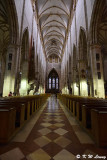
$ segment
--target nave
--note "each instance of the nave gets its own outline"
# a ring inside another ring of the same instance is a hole
[[[46,104],[41,107],[38,112],[35,113],[28,122],[24,126],[8,144],[0,145],[0,160],[64,160],[89,159],[89,156],[91,156],[90,160],[91,159],[104,159],[104,156],[107,156],[107,149],[99,148],[94,144],[93,140],[92,140],[78,123],[75,119],[54,95],[53,95],[47,100]],[[101,158],[94,158],[98,155],[103,157]]]

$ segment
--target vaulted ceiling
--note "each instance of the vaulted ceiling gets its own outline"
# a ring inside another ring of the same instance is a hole
[[[2,55],[4,58],[6,55],[7,47],[10,39],[9,30],[10,30],[9,25],[9,19],[8,21],[9,17],[7,4],[5,1],[0,0],[0,60]]]
[[[45,54],[47,59],[51,56],[54,55],[56,55],[61,59],[63,53],[64,47],[66,40],[68,31],[68,27],[69,27],[72,8],[73,4],[72,0],[34,0],[36,13],[37,15],[38,24],[40,28],[40,32],[42,37],[43,45]]]

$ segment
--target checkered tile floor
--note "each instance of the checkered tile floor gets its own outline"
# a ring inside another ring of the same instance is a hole
[[[96,155],[100,155],[105,156],[107,152],[107,149],[101,149],[97,148],[92,140],[81,128],[72,116],[65,109],[63,105],[59,104],[58,100],[53,96],[48,99],[47,105],[45,106],[39,111],[41,113],[37,113],[21,131],[14,138],[9,144],[5,145],[0,145],[0,160],[73,160],[80,159],[75,156],[79,155],[81,160],[84,159],[83,155],[85,154],[87,156],[87,160],[89,154]],[[36,119],[38,115],[38,120],[36,120]]]

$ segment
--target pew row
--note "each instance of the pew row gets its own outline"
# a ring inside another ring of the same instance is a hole
[[[72,95],[58,94],[58,98],[75,118],[82,127],[84,127],[85,131],[92,137],[96,144],[100,147],[107,147],[107,126],[105,122],[107,121],[107,100],[105,99],[96,98],[92,97],[72,96]],[[103,124],[101,127],[101,123],[103,123]]]
[[[33,115],[46,101],[47,99],[50,95],[48,94],[44,94],[42,95],[29,96],[17,97],[13,97],[1,98],[0,101],[0,134],[0,143],[6,143],[14,136]]]

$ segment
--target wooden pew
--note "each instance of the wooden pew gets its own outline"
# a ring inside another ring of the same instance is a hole
[[[107,118],[107,111],[101,111],[93,109],[91,111],[91,118],[92,130],[92,134],[94,138],[95,141],[99,147],[107,147],[107,124],[106,126]]]
[[[11,138],[11,137],[15,130],[15,125],[16,111],[15,107],[3,107],[5,108],[0,108],[0,143],[7,143]]]
[[[11,97],[1,98],[0,101],[0,126],[4,125],[0,129],[0,143],[7,143],[12,137],[12,136],[16,134],[23,125],[21,125],[25,123],[23,123],[26,119],[26,122],[35,111],[40,108],[40,106],[44,104],[46,101],[46,99],[51,95],[37,95],[39,96],[34,96],[16,97]]]
[[[27,98],[19,97],[14,99],[13,98],[9,101],[15,103],[19,103],[19,102],[25,105],[25,115],[24,119],[27,120],[30,118],[32,111],[31,113],[32,110],[30,102]]]
[[[98,106],[100,105],[103,106],[101,105],[105,103],[106,105],[107,102],[102,100],[95,100],[97,99],[91,100],[89,99],[86,101],[87,100],[83,101],[85,100],[81,100],[77,102],[76,103],[76,118],[80,121],[82,121],[82,105],[87,105],[90,106],[88,105],[93,106],[99,105]]]
[[[107,100],[97,98],[76,96],[60,95],[59,93],[58,97],[62,103],[64,103],[67,107],[73,114],[76,118],[77,120],[81,121],[83,121],[79,123],[86,128],[91,129],[89,130],[92,132],[90,132],[86,129],[86,131],[93,136],[96,143],[101,147],[107,147],[107,124],[106,126],[107,118]],[[94,107],[94,111],[93,109]]]
[[[104,105],[103,103],[102,106],[97,104],[95,105],[91,105],[93,106],[87,105],[88,106],[84,105],[82,107],[82,125],[87,128],[91,128],[91,110],[94,109],[101,111],[107,111],[107,104]]]
[[[20,103],[19,101],[19,103],[11,102],[7,102],[3,101],[5,102],[0,103],[0,108],[10,107],[14,106],[16,109],[16,113],[15,126],[18,127],[22,125],[24,123],[25,119],[25,105]]]

